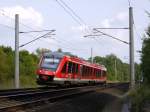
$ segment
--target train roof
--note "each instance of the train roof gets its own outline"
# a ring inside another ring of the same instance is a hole
[[[78,63],[82,63],[84,65],[95,67],[95,68],[100,67],[101,69],[106,71],[107,70],[105,66],[104,65],[94,64],[96,63],[93,64],[87,61],[82,58],[77,57],[77,56],[72,54],[69,52],[47,52],[42,55],[45,57],[49,57],[62,58],[65,56],[71,61],[78,62]]]
[[[47,52],[42,55],[45,57],[49,57],[62,58],[64,56],[66,56],[62,53],[58,52]]]

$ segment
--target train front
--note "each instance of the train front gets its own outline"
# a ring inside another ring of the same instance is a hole
[[[53,82],[53,80],[56,74],[56,71],[60,62],[62,56],[58,53],[44,53],[40,60],[39,67],[37,70],[37,83],[40,85],[45,85],[52,84]]]

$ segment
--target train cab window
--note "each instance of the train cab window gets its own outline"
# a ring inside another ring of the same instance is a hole
[[[61,72],[64,73],[66,73],[67,66],[67,62],[66,62],[63,67]]]
[[[47,69],[52,71],[56,71],[57,68],[61,59],[59,58],[53,57],[55,56],[51,57],[45,57],[47,56],[43,57],[40,67],[44,69]]]

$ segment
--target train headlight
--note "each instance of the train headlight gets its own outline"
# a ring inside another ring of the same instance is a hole
[[[36,75],[37,80],[39,77],[39,75]]]

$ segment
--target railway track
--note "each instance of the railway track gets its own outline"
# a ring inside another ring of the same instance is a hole
[[[108,84],[107,87],[103,86],[90,86],[76,87],[72,88],[54,89],[44,89],[43,91],[39,90],[31,91],[25,90],[25,92],[24,92],[20,90],[18,93],[14,94],[15,92],[15,91],[11,94],[1,94],[0,97],[0,112],[16,112],[18,110],[24,110],[30,108],[36,107],[37,106],[41,106],[50,102],[56,102],[56,101],[68,98],[79,95],[84,94],[95,91],[97,89],[101,89],[110,88],[122,85],[120,84]]]
[[[12,89],[0,90],[0,96],[7,95],[17,94],[24,93],[32,92],[41,91],[52,89],[60,89],[56,86],[51,86],[47,87],[43,87],[31,88],[24,88],[16,89]]]

